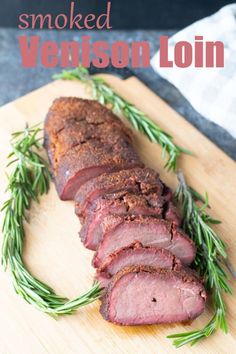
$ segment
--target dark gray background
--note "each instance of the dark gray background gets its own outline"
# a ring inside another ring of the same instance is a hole
[[[179,29],[201,18],[209,15],[215,12],[221,7],[231,2],[226,0],[136,0],[111,0],[112,8],[111,17],[113,29]],[[70,1],[66,0],[1,0],[0,21],[0,26],[10,27],[14,27],[18,25],[18,17],[20,13],[49,13],[53,14],[64,13],[68,13]],[[99,14],[106,8],[107,0],[74,0],[77,9],[81,14],[92,13]]]
[[[110,43],[119,40],[123,40],[129,42],[142,40],[150,42],[152,56],[158,49],[160,35],[172,35],[179,29],[202,17],[210,14],[217,10],[228,2],[221,0],[200,0],[196,1],[184,0],[167,0],[163,1],[157,0],[112,0],[112,22],[113,28],[122,28],[122,30],[102,31],[89,31],[92,41],[104,40]],[[17,37],[23,33],[17,29],[17,19],[19,14],[23,12],[37,13],[41,12],[45,13],[50,12],[55,14],[63,12],[63,8],[68,9],[70,1],[66,0],[51,1],[45,0],[1,0],[0,21],[0,31],[0,105],[7,103],[51,81],[52,74],[60,71],[60,68],[46,69],[39,64],[34,69],[23,69],[20,54]],[[189,103],[180,93],[177,89],[154,72],[151,67],[147,69],[137,69],[133,72],[170,105],[226,152],[230,156],[236,159],[236,140],[223,129],[205,119],[193,109]],[[42,41],[52,40],[58,43],[64,40],[75,40],[80,41],[80,37],[89,33],[84,31],[65,31],[32,30],[24,31],[24,35],[39,35]],[[82,0],[76,1],[81,12],[96,12],[103,8],[107,1],[99,0]],[[129,30],[134,27],[138,30]],[[146,30],[151,27],[155,30]]]

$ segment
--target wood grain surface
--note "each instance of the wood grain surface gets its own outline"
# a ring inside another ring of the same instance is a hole
[[[81,309],[75,315],[62,317],[57,321],[33,308],[15,294],[9,273],[5,273],[0,269],[0,301],[1,305],[0,326],[0,354],[72,354],[101,353],[154,354],[179,352],[184,353],[223,353],[234,354],[236,350],[236,285],[230,280],[235,295],[225,297],[228,310],[229,333],[227,336],[219,332],[193,347],[187,346],[177,351],[166,337],[168,334],[200,328],[210,319],[211,313],[210,305],[202,316],[189,325],[161,325],[133,327],[124,327],[113,325],[103,320],[98,311],[99,301]],[[236,164],[220,150],[158,97],[134,77],[124,81],[109,75],[102,75],[118,92],[145,112],[164,129],[175,137],[176,143],[195,152],[195,157],[183,156],[179,162],[179,167],[185,171],[188,183],[201,192],[208,191],[213,217],[221,219],[223,223],[215,227],[227,243],[230,260],[236,268],[236,237],[235,233],[236,219]],[[30,224],[26,225],[26,238],[24,254],[25,262],[34,275],[51,285],[57,292],[70,298],[78,295],[91,287],[94,271],[91,265],[92,252],[83,247],[78,236],[79,222],[74,213],[73,202],[63,202],[59,200],[52,184],[49,194],[41,198],[39,205],[33,204],[30,216]],[[33,124],[43,121],[46,113],[54,98],[61,96],[69,96],[90,97],[83,85],[77,82],[56,81],[0,108],[0,204],[6,199],[5,188],[7,182],[5,172],[6,157],[10,149],[9,145],[10,133],[24,128],[26,122]],[[160,148],[135,132],[135,144],[144,162],[159,171],[163,180],[174,189],[176,185],[176,175],[164,171]]]

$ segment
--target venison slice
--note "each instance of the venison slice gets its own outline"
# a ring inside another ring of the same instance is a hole
[[[126,247],[120,249],[111,254],[107,257],[105,259],[97,270],[96,275],[96,280],[100,283],[102,287],[106,287],[109,283],[112,277],[121,270],[125,267],[130,266],[138,266],[140,265],[151,266],[159,268],[164,268],[174,270],[180,269],[182,266],[181,262],[170,252],[162,248],[152,247],[145,247],[139,242],[134,242],[134,243]]]
[[[97,177],[89,180],[80,187],[77,192],[75,198],[75,211],[77,216],[85,218],[90,207],[95,200],[99,197],[104,196],[108,194],[126,191],[139,194],[146,194],[152,192],[150,191],[156,192],[158,196],[162,195],[164,188],[164,184],[160,181],[158,173],[150,168],[145,168],[138,167],[127,170],[123,170],[116,172],[108,174],[104,174]]]
[[[133,149],[125,144],[116,144],[112,146],[106,146],[95,140],[91,140],[86,143],[75,147],[67,152],[61,160],[54,174],[56,187],[59,197],[63,200],[72,200],[74,197],[78,189],[86,182],[93,178],[106,173],[108,174],[112,172],[131,168],[142,165],[142,164]]]
[[[178,270],[164,269],[141,265],[137,266],[125,267],[114,276],[110,282],[103,297],[100,312],[105,319],[115,324],[124,325],[138,325],[167,323],[184,322],[194,319],[202,313],[205,307],[206,299],[206,293],[202,283],[194,275],[183,269]]]
[[[166,249],[173,253],[177,257],[178,257],[183,264],[190,264],[194,259],[196,250],[193,241],[180,229],[172,222],[151,217],[125,217],[110,215],[109,214],[103,223],[103,236],[98,248],[93,259],[93,263],[94,267],[98,268],[107,256],[121,248],[125,247],[136,241],[140,242],[145,246],[153,246]]]
[[[109,214],[116,215],[136,215],[155,216],[161,219],[163,208],[161,207],[163,203],[160,197],[155,192],[147,195],[138,195],[130,193],[123,191],[125,192],[120,192],[106,195],[102,197],[97,198],[89,208],[87,215],[83,222],[80,232],[80,237],[85,247],[92,250],[96,250],[103,236],[103,227],[102,227],[104,220]]]
[[[96,250],[103,236],[103,229],[102,227],[104,219],[110,214],[114,215],[147,216],[152,216],[158,218],[164,218],[172,221],[179,225],[180,223],[180,219],[176,209],[172,202],[165,202],[165,196],[160,196],[156,193],[142,194],[135,194],[124,191],[122,192],[112,193],[96,199],[88,209],[86,218],[80,218],[82,225],[79,233],[82,241],[85,247],[92,250]]]

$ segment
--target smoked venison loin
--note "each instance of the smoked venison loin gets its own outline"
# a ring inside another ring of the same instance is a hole
[[[73,199],[77,190],[83,183],[92,178],[107,172],[117,171],[142,165],[136,153],[131,145],[131,135],[124,125],[110,110],[94,101],[86,100],[70,97],[64,97],[54,101],[45,120],[44,132],[44,144],[48,152],[49,159],[52,166],[57,191],[61,199],[66,200]]]
[[[172,222],[151,217],[144,217],[140,216],[136,217],[129,217],[109,215],[105,220],[102,226],[103,228],[103,234],[102,239],[96,252],[93,261],[94,267],[99,267],[106,257],[110,254],[121,248],[125,247],[136,241],[140,242],[145,246],[151,246],[160,247],[171,251],[174,255],[180,259],[183,264],[189,264],[195,259],[195,246],[192,240],[180,229]]]
[[[194,319],[202,313],[204,309],[206,300],[206,294],[203,286],[199,279],[189,272],[183,269],[177,270],[164,269],[146,266],[133,266],[124,268],[113,277],[106,290],[106,292],[102,300],[100,311],[105,319],[116,324],[125,325],[137,325],[182,322]]]
[[[64,200],[75,199],[75,212],[81,222],[80,238],[86,247],[96,251],[92,263],[97,269],[95,278],[104,289],[101,308],[101,312],[104,318],[116,324],[129,325],[153,324],[186,321],[193,319],[202,313],[205,307],[206,295],[204,288],[199,278],[191,269],[186,267],[195,259],[195,244],[179,227],[180,217],[172,200],[172,192],[160,179],[157,172],[143,165],[132,146],[132,134],[118,118],[108,109],[95,101],[65,96],[54,101],[45,120],[44,131],[44,145],[47,151],[59,197]]]
[[[172,253],[162,248],[152,247],[144,247],[140,242],[136,242],[126,247],[122,248],[115,252],[109,255],[103,262],[101,266],[97,269],[96,276],[96,280],[100,283],[102,287],[106,287],[110,281],[113,276],[125,267],[130,266],[136,266],[143,265],[156,267],[161,268],[165,268],[173,270],[177,270],[183,267],[179,259],[175,257]]]
[[[82,225],[80,232],[80,236],[82,241],[86,247],[92,250],[96,250],[102,238],[102,226],[104,220],[108,214],[117,215],[128,215],[133,216],[137,215],[157,217],[172,221],[178,225],[180,224],[180,218],[175,206],[171,201],[171,191],[160,181],[158,173],[151,169],[147,168],[134,168],[129,170],[125,170],[108,174],[104,174],[88,181],[79,189],[75,197],[76,206],[75,211],[80,218]]]

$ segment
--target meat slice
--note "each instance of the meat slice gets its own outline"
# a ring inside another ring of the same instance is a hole
[[[109,215],[103,224],[103,236],[93,260],[93,264],[96,268],[99,267],[106,257],[110,254],[121,248],[125,247],[136,241],[140,242],[145,246],[153,246],[167,249],[180,259],[183,264],[190,264],[193,260],[195,256],[195,246],[192,240],[172,222],[151,217],[125,217]]]
[[[146,194],[151,192],[151,191],[155,192],[159,196],[163,194],[164,185],[159,178],[159,174],[153,170],[148,168],[142,168],[138,167],[132,169],[120,171],[113,173],[108,174],[104,174],[96,178],[90,180],[83,184],[82,188],[79,188],[76,194],[75,199],[76,204],[75,209],[76,214],[80,217],[86,217],[89,208],[95,200],[99,197],[109,194],[118,192],[127,191],[134,193],[141,194]]]
[[[84,100],[77,98],[66,97],[55,100],[47,116],[44,127],[44,144],[47,149],[50,162],[52,166],[54,176],[57,190],[61,199],[66,200],[73,199],[76,191],[84,182],[101,174],[130,168],[138,166],[143,166],[139,158],[131,145],[131,135],[128,129],[124,125],[111,111],[94,101]]]
[[[124,191],[125,192],[112,193],[96,199],[87,211],[87,215],[85,219],[80,218],[83,223],[80,232],[80,237],[86,248],[93,250],[96,250],[103,236],[103,230],[102,225],[104,220],[109,214],[116,215],[127,215],[136,216],[140,215],[145,216],[153,216],[161,219],[163,212],[163,205],[164,203],[163,198],[158,196],[157,193],[151,193],[146,195],[140,194],[134,194]]]
[[[205,307],[206,299],[206,293],[204,287],[198,278],[183,269],[179,270],[163,269],[146,266],[134,266],[124,268],[114,276],[108,286],[101,305],[100,312],[105,319],[116,324],[125,325],[137,325],[166,323],[183,322],[194,319],[202,313]]]
[[[148,216],[152,216],[158,218],[163,218],[167,220],[172,221],[179,226],[180,224],[180,218],[176,208],[173,203],[165,200],[165,196],[160,196],[156,193],[152,192],[147,194],[135,194],[124,191],[122,192],[112,193],[96,199],[88,209],[86,213],[86,218],[80,218],[82,225],[79,233],[81,240],[86,248],[93,250],[96,250],[103,236],[103,230],[102,225],[105,219],[109,214],[113,215]]]
[[[137,266],[142,265],[151,266],[159,268],[163,268],[175,270],[180,269],[182,266],[181,262],[170,252],[162,248],[152,247],[144,247],[140,242],[136,242],[126,247],[122,248],[111,254],[104,260],[101,266],[97,269],[96,276],[96,280],[100,283],[102,287],[106,287],[110,281],[113,276],[125,267],[130,266]]]
[[[56,188],[60,198],[63,200],[72,200],[74,197],[78,189],[86,182],[93,178],[106,173],[127,169],[138,166],[143,166],[133,149],[125,144],[116,144],[112,146],[105,146],[95,140],[91,140],[85,144],[79,145],[68,151],[61,160],[56,171],[54,173]]]

